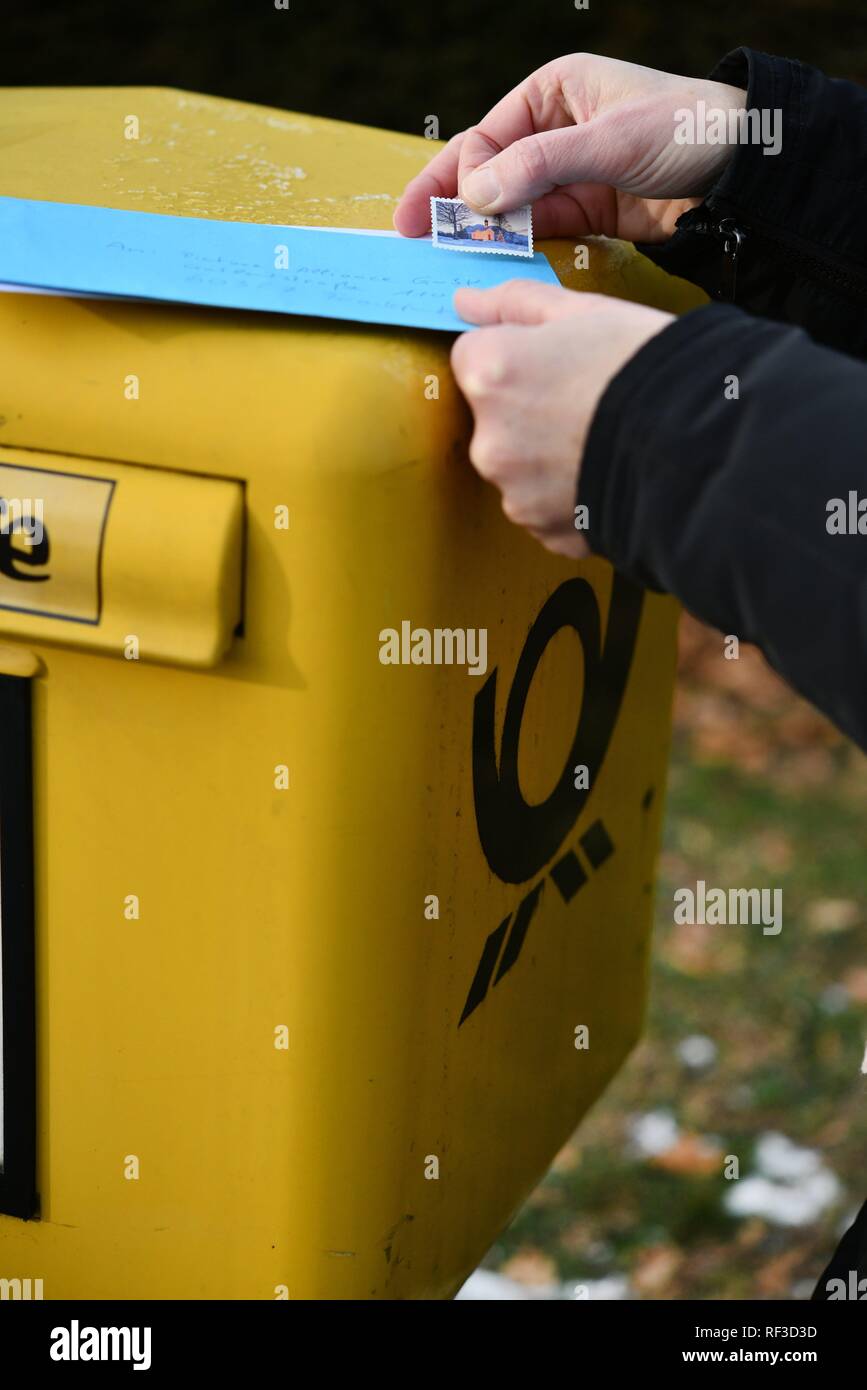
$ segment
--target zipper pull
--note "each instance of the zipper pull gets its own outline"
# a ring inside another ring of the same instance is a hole
[[[718,225],[718,232],[723,236],[723,269],[722,284],[716,297],[732,304],[736,303],[738,263],[741,247],[746,235],[731,218],[723,218]]]

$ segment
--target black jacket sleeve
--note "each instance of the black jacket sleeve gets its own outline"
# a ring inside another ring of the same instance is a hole
[[[806,64],[741,48],[725,56],[710,77],[747,90],[746,109],[766,113],[766,134],[779,133],[779,153],[765,154],[761,143],[741,143],[703,205],[682,215],[672,238],[661,246],[643,245],[638,248],[665,269],[702,286],[712,297],[735,303],[756,315],[805,327],[818,342],[867,357],[867,92],[852,83],[829,78]]]
[[[643,347],[610,382],[592,421],[579,482],[579,501],[589,507],[588,543],[639,583],[675,594],[689,610],[722,631],[757,644],[777,671],[867,750],[867,535],[858,532],[858,500],[864,499],[863,527],[867,534],[867,366],[813,343],[802,330],[756,320],[734,308],[711,304],[677,319]],[[833,498],[855,521],[855,534],[831,534]]]

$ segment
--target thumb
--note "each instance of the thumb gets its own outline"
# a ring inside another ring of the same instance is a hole
[[[454,304],[457,313],[468,322],[478,325],[513,324],[536,325],[579,312],[581,296],[573,291],[527,279],[513,279],[489,289],[460,289],[455,293]]]
[[[622,150],[615,141],[605,137],[600,120],[535,134],[516,140],[491,158],[491,140],[479,130],[467,131],[462,145],[458,178],[459,197],[477,211],[487,213],[508,211],[532,202],[558,187],[576,182],[613,183],[622,171]]]

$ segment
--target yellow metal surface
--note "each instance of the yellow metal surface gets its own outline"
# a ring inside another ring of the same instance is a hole
[[[4,633],[112,653],[133,660],[154,660],[194,666],[213,666],[224,654],[241,619],[241,567],[243,548],[243,493],[242,484],[153,469],[98,462],[0,447],[0,489],[8,521],[0,540],[5,548],[0,583],[0,626]]]
[[[631,591],[602,561],[560,562],[503,519],[496,496],[467,465],[468,416],[449,374],[447,337],[206,310],[0,294],[0,441],[39,468],[53,451],[94,474],[128,464],[243,482],[246,513],[244,627],[213,671],[194,671],[21,639],[33,678],[38,1041],[39,1221],[0,1217],[0,1277],[43,1278],[45,1297],[448,1297],[468,1275],[637,1040],[645,1001],[654,863],[664,789],[676,611],[672,601]],[[263,221],[386,226],[398,191],[431,152],[426,141],[169,91],[19,90],[0,93],[0,194]],[[575,272],[570,244],[543,245],[565,282],[686,308],[692,293],[616,243],[594,243],[588,272]],[[411,628],[487,630],[487,666],[382,664],[380,633]],[[590,764],[590,793],[574,789],[573,766]],[[0,608],[0,640],[17,645],[9,615]],[[139,117],[141,140],[124,140],[124,117]],[[129,373],[142,383],[138,401],[123,396]]]

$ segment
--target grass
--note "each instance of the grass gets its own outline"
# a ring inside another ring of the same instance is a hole
[[[657,893],[653,981],[645,1039],[485,1263],[527,1283],[625,1276],[633,1296],[655,1298],[803,1297],[817,1279],[840,1233],[841,1225],[867,1195],[863,1158],[867,1131],[860,1066],[867,1029],[867,967],[863,946],[867,760],[775,679],[755,652],[743,652],[739,663],[723,663],[719,637],[686,623],[663,847]],[[723,1156],[737,1155],[742,1178],[753,1171],[755,1143],[768,1130],[819,1152],[844,1187],[841,1200],[804,1226],[780,1226],[759,1217],[732,1218],[722,1203],[732,1184],[722,1176]],[[760,927],[678,927],[672,920],[672,892],[703,877],[709,886],[781,887],[784,925],[778,937],[764,937]],[[682,1139],[658,1159],[640,1155],[629,1140],[635,1117],[657,1110],[671,1112]],[[677,1049],[692,1034],[712,1040],[717,1059],[704,1069],[686,1066]]]

